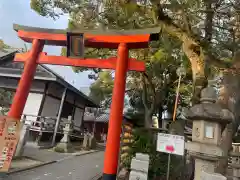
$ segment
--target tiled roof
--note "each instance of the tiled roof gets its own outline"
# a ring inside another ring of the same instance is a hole
[[[17,51],[16,50],[10,49],[3,49],[5,50],[0,50],[0,60],[1,60],[5,57],[9,55],[13,54]]]
[[[109,119],[109,114],[103,114],[101,115],[96,118],[96,122],[99,122],[108,123]]]
[[[93,113],[85,112],[84,117],[84,121],[87,122],[92,122],[96,121],[94,122],[108,123],[109,119],[109,114],[102,114],[97,117],[95,117]]]
[[[83,120],[88,122],[95,121],[95,117],[93,113],[86,112],[85,111]]]

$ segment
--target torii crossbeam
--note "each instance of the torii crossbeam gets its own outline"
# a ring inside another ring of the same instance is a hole
[[[32,47],[29,52],[16,54],[14,61],[17,62],[23,62],[25,63],[23,72],[10,110],[8,116],[12,118],[20,119],[28,96],[33,78],[38,64],[49,64],[69,66],[80,66],[94,68],[115,69],[115,76],[111,107],[109,124],[104,164],[103,180],[115,180],[118,166],[118,162],[120,142],[121,127],[123,116],[123,111],[125,91],[126,77],[127,71],[145,71],[145,63],[129,57],[129,49],[148,48],[148,44],[150,40],[155,40],[158,38],[159,28],[155,28],[129,31],[104,31],[104,32],[84,30],[80,31],[69,31],[52,29],[48,29],[29,27],[18,25],[14,25],[14,28],[17,32],[19,37],[26,42],[32,43]],[[90,59],[80,58],[78,54],[81,50],[79,44],[82,40],[85,47],[100,48],[118,49],[117,57],[113,57],[108,59]],[[45,53],[42,52],[44,45],[63,46],[67,46],[69,52],[67,57],[61,56],[49,56]],[[71,51],[75,51],[75,57],[71,57]]]

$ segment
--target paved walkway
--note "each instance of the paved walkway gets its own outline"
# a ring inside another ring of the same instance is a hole
[[[27,143],[24,150],[23,156],[29,157],[36,160],[43,162],[55,161],[58,160],[71,156],[71,154],[57,153],[53,151],[45,149],[41,149],[37,148],[34,144],[30,143]]]
[[[17,173],[15,173],[6,177],[4,177],[4,180],[22,180],[20,179],[29,180],[89,180],[93,178],[95,176],[101,174],[103,167],[104,152],[102,150],[101,152],[91,153],[93,154],[88,154],[80,156],[73,156],[61,161],[57,163],[47,165],[37,168],[30,170]]]

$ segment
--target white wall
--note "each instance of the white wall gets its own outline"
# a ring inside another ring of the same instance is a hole
[[[73,127],[76,129],[80,130],[80,128],[78,128],[79,127],[80,127],[82,123],[83,113],[84,115],[84,110],[79,108],[77,108],[75,109],[74,120],[74,126],[78,126],[77,127],[77,128],[76,127]]]
[[[33,115],[37,116],[39,112],[43,96],[43,94],[37,93],[29,93],[26,103],[25,107],[24,108],[23,114],[29,115]],[[36,121],[37,118],[35,117],[27,116],[27,120],[31,120],[26,122],[26,123],[30,124],[30,121]]]
[[[60,100],[53,98],[49,96],[46,96],[43,107],[42,111],[41,116],[50,117],[56,117],[59,109],[60,104]]]

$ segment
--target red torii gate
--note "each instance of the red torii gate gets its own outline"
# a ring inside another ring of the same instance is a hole
[[[148,48],[148,44],[150,40],[155,40],[158,38],[159,28],[154,28],[129,31],[107,31],[103,32],[86,30],[69,32],[62,30],[30,27],[18,25],[14,25],[14,28],[17,32],[19,37],[26,42],[32,43],[32,47],[29,52],[16,54],[14,61],[17,62],[23,62],[25,63],[23,72],[16,91],[11,108],[8,114],[9,117],[16,119],[20,119],[28,96],[33,78],[38,64],[50,64],[68,66],[80,66],[94,68],[115,69],[115,76],[111,107],[109,124],[107,142],[105,154],[103,178],[105,180],[115,180],[117,171],[119,152],[121,126],[123,115],[126,77],[127,71],[145,71],[145,66],[144,62],[128,57],[129,49]],[[78,43],[84,42],[84,47],[118,49],[118,56],[107,59],[88,59],[80,58],[77,54],[82,50]],[[42,52],[44,45],[63,46],[67,46],[68,50],[68,57],[58,56],[49,56],[45,53]],[[72,52],[74,54],[74,58],[70,58]]]

